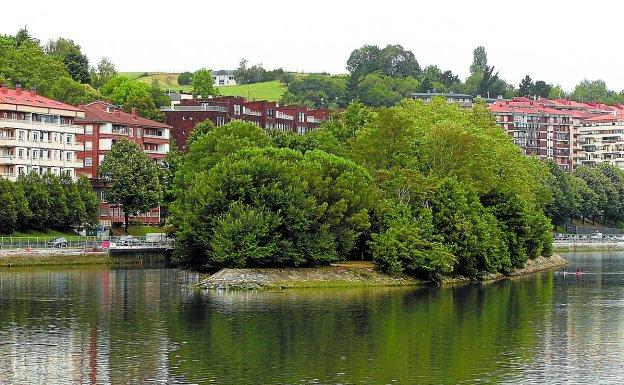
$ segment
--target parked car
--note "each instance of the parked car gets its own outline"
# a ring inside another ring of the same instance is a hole
[[[136,246],[140,244],[141,242],[140,240],[129,235],[124,235],[119,238],[116,244],[119,246]]]
[[[69,244],[66,238],[62,237],[56,237],[46,243],[48,247],[56,248],[67,247]]]

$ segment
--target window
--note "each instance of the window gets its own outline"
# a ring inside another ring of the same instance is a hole
[[[85,134],[93,134],[93,125],[86,125],[85,128]]]
[[[21,130],[19,131],[18,132],[18,140],[20,141],[24,141],[25,139],[25,135],[26,137],[25,131]]]
[[[69,134],[67,134],[66,137],[66,143],[68,144],[72,144],[73,138],[73,136]]]
[[[93,145],[92,141],[86,141],[85,144],[85,150],[90,150],[92,149],[92,145]]]
[[[137,137],[141,137],[142,133],[142,129],[141,128],[137,128]]]
[[[24,157],[24,149],[19,149],[18,152],[18,157],[23,159]]]
[[[68,151],[68,152],[65,153],[66,157],[67,162],[68,161],[71,161],[72,159],[72,155],[73,153]]]
[[[85,157],[84,162],[84,166],[92,166],[92,157]]]
[[[39,132],[35,131],[33,131],[32,134],[32,141],[34,142],[38,142],[39,140]]]

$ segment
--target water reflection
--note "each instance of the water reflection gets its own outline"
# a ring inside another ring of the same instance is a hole
[[[622,299],[624,276],[619,254],[577,255],[572,258],[589,273],[579,279],[546,273],[526,279],[451,289],[353,289],[293,290],[277,292],[201,293],[186,289],[185,284],[197,276],[172,269],[136,270],[132,269],[0,270],[0,384],[212,384],[284,384],[307,383],[331,384],[506,383],[583,383],[600,376],[609,380],[624,379],[622,336]]]

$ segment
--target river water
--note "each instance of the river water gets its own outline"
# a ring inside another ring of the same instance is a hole
[[[277,292],[202,293],[189,290],[187,284],[197,279],[196,275],[172,269],[121,269],[95,268],[0,270],[0,385],[61,384],[433,384],[520,383],[535,384],[624,383],[624,253],[581,253],[564,255],[571,261],[570,272],[580,265],[587,274],[580,278],[547,272],[530,277],[491,284],[442,289],[350,289],[288,290]]]

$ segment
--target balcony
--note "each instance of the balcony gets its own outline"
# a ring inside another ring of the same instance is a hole
[[[0,128],[4,128],[23,129],[27,130],[29,129],[50,131],[66,133],[83,134],[84,130],[83,126],[57,123],[30,121],[18,119],[0,118]]]
[[[11,165],[15,163],[15,156],[11,155],[0,155],[0,164],[9,165]]]

